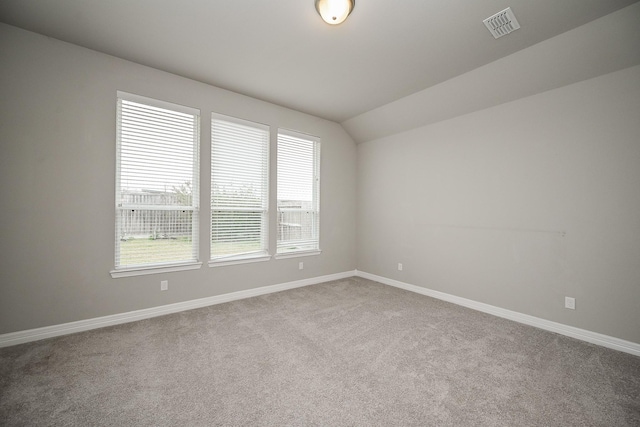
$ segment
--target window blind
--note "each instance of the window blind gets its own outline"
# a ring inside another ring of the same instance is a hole
[[[116,244],[115,269],[183,264],[198,261],[199,167],[199,111],[189,108],[118,91],[117,110],[116,214]]]
[[[319,203],[320,139],[291,131],[281,129],[278,134],[277,153],[277,193],[278,227],[277,253],[281,254],[319,250]]]
[[[269,126],[217,114],[212,114],[211,153],[211,260],[224,262],[233,259],[247,259],[268,256],[268,210]]]

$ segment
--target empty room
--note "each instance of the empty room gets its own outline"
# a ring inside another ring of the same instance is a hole
[[[276,0],[111,0],[1,0],[0,13],[0,426],[640,426],[640,3],[636,0]]]

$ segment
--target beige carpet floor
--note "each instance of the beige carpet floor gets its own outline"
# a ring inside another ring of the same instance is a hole
[[[122,325],[0,349],[0,425],[11,426],[506,426],[640,426],[640,358],[635,357],[360,278],[349,278]]]

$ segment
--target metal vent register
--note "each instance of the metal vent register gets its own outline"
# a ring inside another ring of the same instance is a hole
[[[486,26],[494,37],[496,39],[512,32],[520,28],[520,26],[510,7],[484,20],[483,21]]]

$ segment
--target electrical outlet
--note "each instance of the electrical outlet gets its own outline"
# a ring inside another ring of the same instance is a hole
[[[575,298],[569,297],[565,297],[565,308],[575,310]]]
[[[403,265],[402,263],[398,263],[398,270],[401,271],[403,270]]]
[[[299,262],[299,270],[303,270],[304,266],[303,262]]]
[[[161,291],[165,291],[168,290],[168,280],[165,280],[161,281]]]

